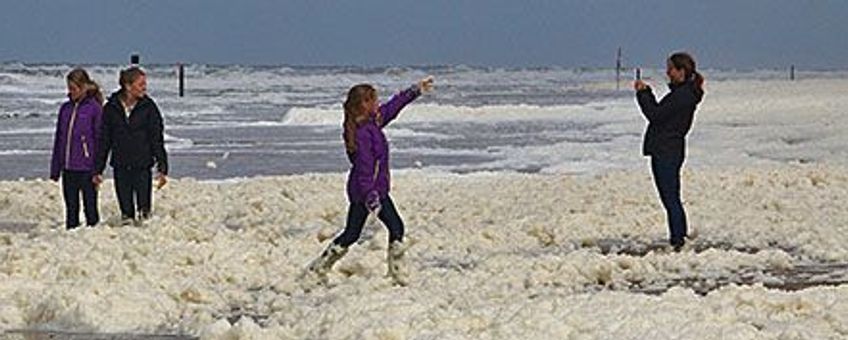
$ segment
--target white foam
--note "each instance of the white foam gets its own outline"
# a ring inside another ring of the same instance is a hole
[[[364,237],[330,273],[331,286],[306,293],[300,289],[298,277],[306,264],[326,245],[317,238],[337,231],[346,223],[345,174],[306,175],[203,182],[176,178],[156,194],[154,218],[141,227],[100,227],[69,232],[63,230],[61,189],[57,183],[42,181],[0,182],[0,221],[30,221],[37,224],[29,233],[0,232],[0,302],[0,329],[53,328],[82,331],[147,333],[177,329],[196,335],[249,338],[375,338],[396,337],[543,338],[567,336],[595,338],[672,338],[683,333],[698,338],[748,338],[793,333],[805,338],[837,338],[848,314],[848,286],[819,287],[793,292],[731,285],[702,296],[679,286],[655,297],[627,291],[631,281],[659,287],[674,280],[734,277],[751,270],[791,269],[801,257],[848,262],[848,232],[840,222],[848,217],[841,203],[848,199],[848,178],[844,166],[784,166],[763,168],[716,168],[685,172],[684,196],[691,224],[698,225],[700,240],[725,241],[738,246],[764,249],[754,254],[716,248],[697,253],[689,250],[679,253],[652,252],[644,256],[604,255],[593,248],[579,248],[602,239],[664,240],[667,231],[651,178],[643,171],[614,172],[596,176],[532,175],[493,172],[469,175],[407,171],[394,173],[393,199],[405,220],[407,241],[416,241],[406,256],[413,274],[409,288],[392,287],[384,276],[386,232],[377,224],[367,223]],[[111,179],[99,190],[102,202],[115,202]],[[101,211],[106,221],[117,220],[117,209],[104,204]],[[667,327],[670,319],[686,327]]]

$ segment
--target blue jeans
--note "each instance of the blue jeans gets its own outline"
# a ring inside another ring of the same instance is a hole
[[[680,198],[680,170],[684,161],[682,156],[651,155],[651,168],[655,184],[662,203],[666,211],[670,235],[670,241],[672,245],[682,244],[687,233],[687,223],[686,214]]]
[[[351,203],[349,208],[346,227],[342,233],[332,242],[347,248],[358,240],[369,213],[369,211],[364,203]],[[389,232],[389,242],[398,241],[402,241],[404,230],[404,224],[398,214],[391,198],[388,196],[381,201],[381,208],[377,217],[384,223]]]

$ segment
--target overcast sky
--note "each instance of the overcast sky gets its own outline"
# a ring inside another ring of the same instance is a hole
[[[343,65],[434,65],[455,64],[518,67],[553,66],[576,67],[613,66],[617,46],[623,47],[627,65],[660,66],[669,52],[676,50],[692,51],[703,67],[740,68],[781,68],[794,63],[800,68],[848,68],[848,0],[621,0],[544,1],[520,0],[465,1],[461,0],[380,1],[376,0],[349,1],[193,0],[128,1],[124,0],[3,0],[0,16],[0,61],[91,63],[125,63],[130,53],[138,50],[144,63],[167,63],[178,62],[228,64]]]

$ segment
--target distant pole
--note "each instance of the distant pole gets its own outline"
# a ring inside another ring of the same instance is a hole
[[[790,80],[794,81],[795,79],[795,66],[793,63],[790,68]]]
[[[617,53],[616,64],[616,90],[620,90],[620,78],[621,62],[621,58],[622,52],[621,47],[618,47]]]
[[[178,63],[178,68],[179,88],[179,97],[183,97],[184,95],[184,66],[182,63]]]
[[[130,66],[138,66],[140,63],[140,58],[138,54],[137,53],[133,53],[130,57]]]

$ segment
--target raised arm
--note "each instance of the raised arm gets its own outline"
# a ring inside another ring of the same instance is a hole
[[[689,106],[694,99],[686,99],[686,93],[682,91],[676,91],[666,95],[660,102],[656,102],[656,98],[650,87],[637,91],[637,100],[643,114],[650,123],[660,123],[666,120],[680,110],[685,109],[688,104]]]
[[[420,95],[420,90],[417,89],[416,86],[412,86],[392,96],[389,101],[381,105],[379,109],[382,116],[382,123],[381,127],[384,127],[396,118],[401,110]]]
[[[381,127],[385,127],[390,122],[396,118],[400,111],[408,104],[424,93],[428,92],[432,89],[434,80],[433,76],[427,76],[419,81],[415,84],[393,96],[388,102],[380,106],[380,112],[382,116],[382,123]]]

